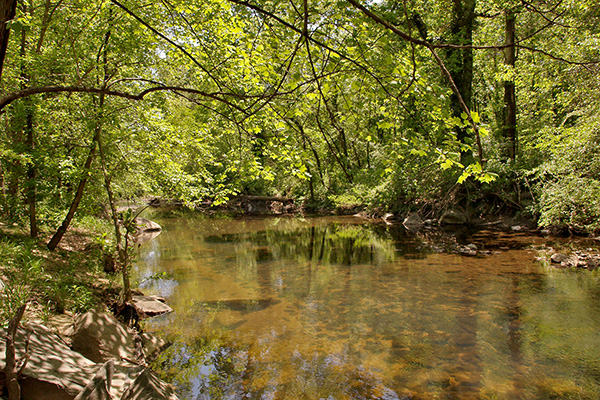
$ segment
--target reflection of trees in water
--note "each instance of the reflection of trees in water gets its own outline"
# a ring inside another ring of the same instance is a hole
[[[274,258],[281,260],[289,259],[300,262],[311,261],[320,263],[345,265],[369,263],[376,257],[381,260],[393,260],[395,250],[385,233],[366,228],[360,225],[351,225],[331,224],[333,225],[313,227],[286,231],[271,231],[240,235],[237,241],[246,243],[250,251],[254,253],[256,261],[267,261]]]
[[[484,258],[462,258],[448,254],[428,255],[434,246],[450,249],[469,240],[486,249],[523,248],[529,239],[518,235],[478,235],[467,238],[434,230],[413,234],[397,226],[350,224],[289,224],[284,228],[197,238],[201,243],[182,255],[186,261],[203,254],[213,254],[201,263],[203,275],[190,279],[190,293],[215,284],[225,295],[226,302],[195,302],[204,314],[190,314],[190,321],[204,320],[208,316],[223,317],[224,325],[211,325],[209,335],[220,331],[219,326],[250,336],[253,329],[266,328],[260,335],[242,340],[191,341],[178,339],[170,359],[164,361],[190,393],[205,384],[203,395],[188,398],[241,398],[249,392],[252,398],[270,397],[279,398],[394,398],[391,389],[400,397],[461,399],[490,398],[556,398],[573,396],[579,382],[588,386],[580,392],[582,398],[595,399],[599,366],[596,336],[585,332],[590,320],[600,320],[598,278],[558,273],[548,274],[532,263],[532,254],[512,251]],[[241,303],[247,295],[277,302]],[[194,357],[182,357],[181,345]],[[294,322],[272,321],[283,316]],[[234,284],[249,290],[232,290]],[[272,337],[264,333],[278,332]]]

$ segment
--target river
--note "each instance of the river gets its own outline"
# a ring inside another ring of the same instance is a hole
[[[475,233],[446,233],[434,229],[411,233],[401,226],[377,224],[353,217],[226,218],[212,219],[185,215],[153,218],[164,227],[161,235],[140,246],[133,273],[144,293],[164,296],[175,312],[146,321],[144,329],[169,339],[173,343],[154,364],[154,368],[176,387],[182,400],[211,399],[462,399],[599,399],[600,395],[600,275],[595,271],[559,270],[536,258],[545,248],[569,245],[528,233],[479,232]],[[479,248],[476,258],[456,254],[456,246],[473,243]]]

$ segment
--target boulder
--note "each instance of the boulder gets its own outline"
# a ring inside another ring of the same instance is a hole
[[[142,348],[146,362],[150,362],[154,360],[161,352],[169,346],[169,343],[162,339],[148,333],[141,333],[140,335],[142,342],[143,347]]]
[[[25,356],[26,341],[29,341],[28,352],[29,359],[23,370],[23,377],[20,381],[22,388],[22,399],[26,400],[31,399],[42,400],[49,399],[73,399],[86,385],[95,374],[97,367],[95,363],[69,348],[58,335],[54,334],[47,327],[29,322],[26,326],[18,329],[15,341],[15,355],[18,360],[22,360]],[[5,335],[3,331],[0,335],[0,368],[3,372],[5,365]]]
[[[459,248],[459,252],[461,255],[468,256],[476,256],[477,254],[477,246],[473,244],[470,244],[466,246],[462,246]]]
[[[468,219],[465,213],[455,210],[449,210],[444,212],[439,221],[440,225],[463,225],[468,223]]]
[[[78,315],[75,319],[74,330],[72,338],[72,348],[94,362],[102,363],[111,360],[136,360],[134,337],[132,330],[128,327],[120,322],[112,315],[96,310],[91,310],[83,314]]]
[[[92,379],[80,393],[76,396],[74,400],[113,400],[110,391],[114,370],[114,365],[113,361],[108,361],[101,367]]]
[[[424,223],[423,221],[417,213],[411,212],[406,217],[403,222],[403,225],[408,228],[414,228],[421,227]]]
[[[168,385],[157,377],[150,370],[146,369],[140,374],[139,374],[132,384],[127,389],[120,400],[146,400],[150,399],[155,400],[178,400],[178,398],[175,394],[173,388]]]
[[[19,380],[22,393],[21,400],[97,400],[140,399],[177,400],[172,388],[155,376],[143,366],[111,360],[103,364],[95,363],[67,346],[60,337],[44,326],[36,323],[28,323],[18,328],[15,343],[15,353],[17,360],[23,360],[27,348],[28,361],[22,371],[22,376]],[[0,380],[4,379],[3,373],[5,366],[5,330],[0,330]],[[98,317],[101,322],[98,327],[106,335],[105,326],[107,322],[100,313],[86,313],[84,320],[91,317]],[[119,348],[124,345],[118,341],[128,339],[116,336],[109,341]],[[110,325],[115,322],[109,319]],[[96,340],[92,335],[91,340]]]

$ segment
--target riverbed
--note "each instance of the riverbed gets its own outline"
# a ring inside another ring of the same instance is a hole
[[[550,248],[594,245],[589,243],[571,244],[525,232],[444,232],[438,228],[411,232],[400,225],[387,225],[353,217],[207,218],[189,216],[153,217],[163,228],[162,234],[139,247],[134,273],[143,292],[163,296],[175,312],[147,321],[144,330],[168,338],[173,344],[153,366],[166,380],[175,384],[181,399],[553,399],[600,399],[600,275],[595,271],[557,269],[538,257]],[[455,250],[469,243],[477,248],[477,256],[466,257]]]

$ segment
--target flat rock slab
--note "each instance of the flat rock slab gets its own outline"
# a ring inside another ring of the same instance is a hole
[[[155,316],[171,312],[173,311],[172,308],[165,304],[163,299],[157,296],[133,296],[131,303],[142,316]]]
[[[160,225],[155,222],[145,218],[141,217],[138,217],[134,219],[137,226],[140,231],[159,231],[159,233],[162,229]]]

